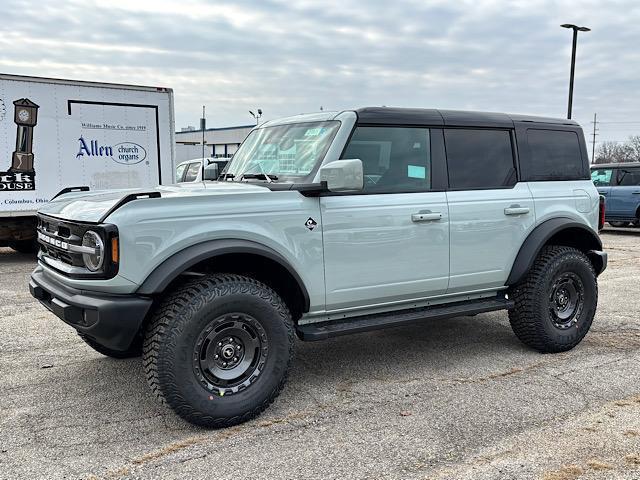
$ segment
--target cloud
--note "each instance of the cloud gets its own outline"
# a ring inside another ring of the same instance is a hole
[[[0,72],[173,87],[178,126],[197,123],[201,105],[207,105],[210,125],[222,126],[252,123],[247,110],[261,107],[268,118],[324,109],[340,109],[366,105],[413,106],[500,111],[557,116],[566,115],[571,32],[558,26],[563,22],[584,23],[594,30],[579,37],[574,108],[574,116],[588,131],[594,111],[602,121],[639,121],[637,127],[602,124],[600,139],[621,140],[629,133],[640,133],[640,105],[638,70],[640,37],[640,3],[633,1],[512,1],[344,0],[276,0],[219,2],[190,0],[176,1],[85,0],[53,1],[3,0],[0,33]]]

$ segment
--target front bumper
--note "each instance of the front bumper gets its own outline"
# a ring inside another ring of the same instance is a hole
[[[45,307],[69,325],[107,348],[119,351],[128,350],[139,331],[140,327],[152,304],[152,300],[147,297],[132,295],[112,295],[96,292],[88,292],[64,286],[46,277],[40,266],[32,273],[29,286],[32,296],[39,300]]]

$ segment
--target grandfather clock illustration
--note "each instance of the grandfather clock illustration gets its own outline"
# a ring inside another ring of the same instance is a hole
[[[33,129],[37,122],[37,114],[39,106],[26,98],[13,101],[15,107],[14,120],[18,127],[16,141],[16,149],[13,153],[12,158],[12,164],[10,172],[34,173],[34,154],[32,153],[33,137]]]

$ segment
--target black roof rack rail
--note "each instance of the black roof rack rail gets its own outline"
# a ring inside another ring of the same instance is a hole
[[[109,216],[115,211],[124,205],[134,200],[145,198],[160,198],[162,193],[155,191],[153,192],[143,192],[131,194],[127,195],[120,200],[107,211],[100,219],[97,223],[103,223],[106,219]]]
[[[80,186],[76,187],[67,187],[63,189],[51,198],[51,200],[53,200],[58,197],[64,194],[68,193],[77,192],[81,192],[90,191],[90,187],[88,186]]]

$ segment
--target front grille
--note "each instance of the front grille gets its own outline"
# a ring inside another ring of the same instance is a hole
[[[74,267],[84,267],[81,253],[71,252],[64,246],[68,245],[81,245],[84,234],[88,229],[88,227],[74,223],[49,217],[43,215],[39,215],[37,229],[40,248],[43,255],[55,260]],[[54,242],[43,241],[45,237],[54,240]]]

